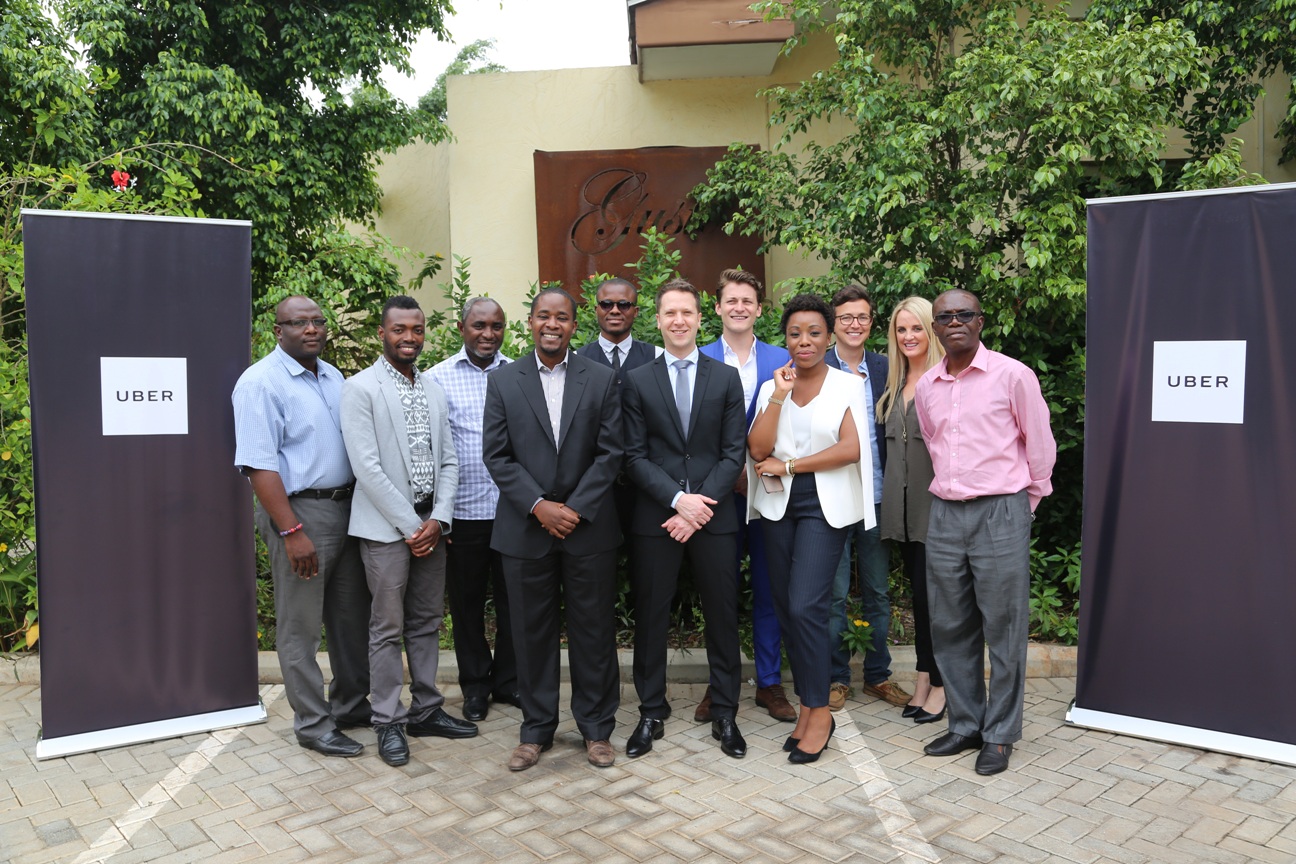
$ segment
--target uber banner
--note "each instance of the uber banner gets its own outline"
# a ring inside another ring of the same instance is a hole
[[[229,395],[250,354],[250,223],[26,210],[23,215],[35,480],[43,731],[36,756],[44,758],[265,720],[257,691],[254,553],[249,485],[233,470],[234,436]]]
[[[1079,664],[1076,699],[1067,719],[1080,725],[1296,765],[1296,690],[1285,686],[1296,649],[1296,628],[1289,623],[1296,604],[1296,580],[1289,546],[1296,518],[1296,246],[1296,184],[1089,201],[1085,480]]]

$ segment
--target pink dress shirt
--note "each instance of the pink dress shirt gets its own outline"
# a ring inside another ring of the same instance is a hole
[[[933,463],[934,479],[929,488],[933,494],[945,500],[960,501],[991,495],[1013,494],[1026,488],[1032,513],[1042,497],[1052,493],[1051,474],[1056,458],[1056,446],[1049,423],[1049,410],[1034,372],[1018,361],[990,350],[981,344],[970,365],[956,376],[948,374],[946,359],[926,372],[917,384],[915,400],[920,427]]]

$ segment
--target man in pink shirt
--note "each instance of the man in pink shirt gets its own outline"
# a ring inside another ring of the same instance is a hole
[[[986,776],[1007,769],[1013,743],[1021,739],[1029,615],[1029,542],[1034,509],[1052,490],[1050,478],[1057,452],[1037,376],[1020,362],[985,347],[979,339],[985,321],[977,296],[957,289],[941,294],[933,304],[935,334],[947,352],[945,359],[919,379],[915,398],[919,423],[934,465],[933,502],[926,546],[934,654],[945,683],[949,710],[948,732],[925,746],[927,755],[948,756],[980,748],[975,771]],[[989,645],[991,684],[988,700],[984,679],[983,647]]]

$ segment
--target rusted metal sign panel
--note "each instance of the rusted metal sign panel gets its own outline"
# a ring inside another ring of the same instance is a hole
[[[707,226],[692,240],[682,231],[694,209],[689,193],[726,152],[726,147],[659,147],[639,149],[553,152],[535,151],[534,158],[540,281],[558,281],[574,293],[590,274],[607,272],[637,282],[635,271],[625,266],[640,259],[643,232],[650,226],[676,237],[674,247],[682,252],[681,274],[703,291],[711,291],[721,271],[735,266],[749,270],[764,282],[764,257],[758,254],[759,238],[726,235],[717,224]]]

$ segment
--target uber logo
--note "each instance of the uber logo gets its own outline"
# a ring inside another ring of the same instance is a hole
[[[187,358],[101,357],[101,389],[103,435],[188,435],[187,386]]]
[[[1242,340],[1154,342],[1153,370],[1152,421],[1157,422],[1221,423],[1242,424],[1245,397],[1246,342]]]

